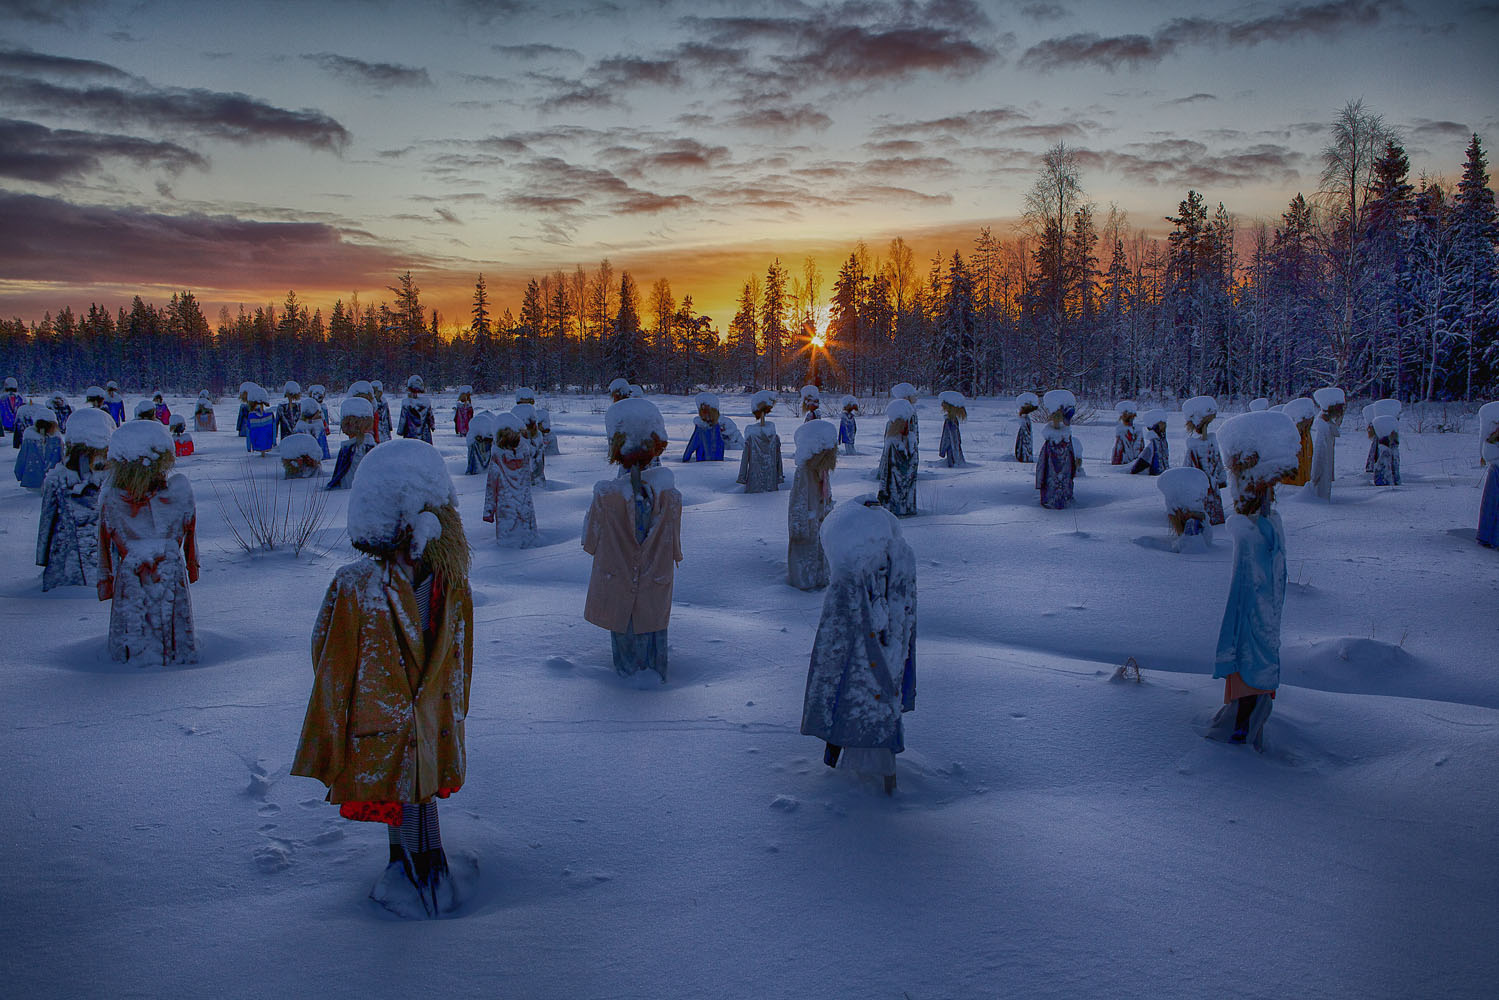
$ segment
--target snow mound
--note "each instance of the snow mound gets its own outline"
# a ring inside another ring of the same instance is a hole
[[[947,390],[940,393],[938,397],[939,404],[961,408],[966,408],[967,402],[964,396],[959,392],[952,390]]]
[[[1262,412],[1268,410],[1270,406],[1268,399],[1263,397],[1259,397],[1250,401],[1249,408],[1249,412]]]
[[[356,396],[351,396],[343,401],[340,407],[340,419],[353,418],[373,418],[374,414],[373,404],[369,400]]]
[[[474,415],[470,422],[469,428],[465,439],[471,444],[476,438],[492,439],[495,435],[497,424],[497,416],[489,411],[484,411]]]
[[[798,463],[803,463],[816,454],[828,450],[836,449],[838,444],[838,429],[831,421],[823,419],[816,419],[802,423],[797,428],[794,435],[796,447],[795,458]]]
[[[887,405],[885,409],[885,415],[888,421],[899,419],[910,420],[915,414],[914,406],[903,398],[894,398]]]
[[[656,405],[642,398],[631,397],[612,404],[606,412],[605,419],[607,433],[611,439],[618,433],[624,433],[625,439],[623,451],[627,453],[637,449],[649,441],[653,434],[663,441],[668,440],[663,417]]]
[[[895,517],[882,507],[873,507],[854,502],[839,504],[823,521],[820,531],[822,544],[833,570],[840,573],[858,572],[865,564],[884,555],[893,541],[900,537],[900,529]]]
[[[1199,514],[1205,512],[1205,504],[1209,483],[1206,473],[1194,467],[1184,466],[1165,470],[1156,479],[1156,485],[1163,496],[1168,511],[1182,510]]]
[[[278,456],[284,460],[293,460],[303,458],[309,458],[320,461],[322,453],[321,447],[315,438],[310,434],[304,432],[291,434],[283,438],[278,448]]]
[[[1207,395],[1200,395],[1189,398],[1181,407],[1185,418],[1195,424],[1199,424],[1205,418],[1216,415],[1218,411],[1218,406],[1214,397]]]
[[[351,541],[378,547],[388,546],[405,526],[416,527],[417,518],[425,509],[457,504],[457,495],[440,452],[433,446],[414,438],[390,440],[377,445],[364,456],[356,471],[347,512],[347,530]]]
[[[105,411],[92,408],[80,409],[69,418],[66,434],[67,440],[71,444],[84,446],[91,449],[102,450],[107,449],[115,427],[113,420]]]
[[[1392,694],[1390,682],[1404,679],[1420,666],[1420,661],[1400,646],[1371,638],[1341,637],[1286,647],[1282,660],[1288,675],[1282,681],[1300,686],[1365,694]]]
[[[1318,408],[1326,410],[1334,406],[1346,403],[1346,395],[1342,389],[1334,386],[1324,386],[1315,390],[1312,398]]]
[[[154,421],[131,421],[122,425],[111,434],[108,446],[108,459],[117,462],[128,462],[139,461],[143,464],[149,464],[162,454],[175,454],[175,446],[165,426]]]
[[[1311,398],[1299,397],[1286,403],[1281,412],[1298,424],[1315,416],[1317,407]]]
[[[1133,400],[1123,400],[1115,404],[1115,412],[1121,415],[1128,414],[1138,414],[1139,410],[1138,403]]]
[[[1374,416],[1372,424],[1377,438],[1385,438],[1392,434],[1398,433],[1400,424],[1397,417],[1387,414]]]
[[[1225,464],[1231,467],[1251,455],[1258,455],[1257,464],[1241,473],[1242,481],[1264,481],[1277,479],[1297,468],[1300,437],[1293,421],[1283,413],[1264,411],[1236,415],[1228,420],[1217,433],[1218,442]]]
[[[916,388],[910,382],[901,382],[892,387],[890,391],[892,398],[896,398],[909,399],[918,395]]]
[[[1063,389],[1055,389],[1047,392],[1043,398],[1041,408],[1048,414],[1054,413],[1061,409],[1064,413],[1069,409],[1076,411],[1076,398],[1071,391]],[[1071,419],[1069,414],[1066,419]]]

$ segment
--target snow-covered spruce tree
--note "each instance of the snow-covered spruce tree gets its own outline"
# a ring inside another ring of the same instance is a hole
[[[967,396],[974,395],[975,357],[975,315],[972,278],[960,254],[955,251],[951,256],[940,296],[940,309],[936,325],[936,342],[933,354],[933,383],[941,388],[955,390]]]
[[[638,295],[633,277],[627,271],[622,273],[619,291],[619,306],[611,327],[606,349],[607,369],[636,383],[640,377],[640,369],[644,355],[643,334],[640,321]]]
[[[1483,385],[1480,362],[1493,353],[1499,316],[1495,278],[1499,270],[1499,221],[1496,217],[1494,192],[1490,189],[1485,155],[1476,132],[1467,147],[1464,169],[1454,198],[1452,219],[1455,266],[1459,276],[1460,292],[1453,334],[1461,345],[1464,361],[1460,391],[1464,399],[1473,400],[1476,376]],[[1459,387],[1453,384],[1454,396]]]

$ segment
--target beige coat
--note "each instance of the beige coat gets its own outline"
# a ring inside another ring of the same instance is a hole
[[[596,483],[592,503],[585,520],[582,542],[584,550],[594,557],[584,612],[586,621],[614,632],[624,632],[632,626],[637,634],[667,629],[671,608],[675,564],[683,559],[680,542],[681,496],[664,470],[649,470],[645,475],[646,482],[656,487],[651,529],[643,544],[636,543],[629,479],[618,479]]]
[[[422,636],[414,591],[408,573],[389,561],[366,558],[340,568],[326,595],[312,637],[314,681],[292,774],[314,777],[328,786],[328,801],[424,802],[440,790],[461,788],[465,775],[464,721],[468,704],[472,658],[473,599],[467,580],[447,581],[439,619],[430,649]]]

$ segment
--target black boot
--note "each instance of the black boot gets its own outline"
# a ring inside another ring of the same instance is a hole
[[[842,748],[827,742],[824,755],[824,763],[830,767],[836,767]]]

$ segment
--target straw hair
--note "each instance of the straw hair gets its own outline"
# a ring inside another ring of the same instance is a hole
[[[814,477],[818,477],[825,473],[829,473],[835,468],[837,461],[837,448],[833,447],[815,453],[802,464],[811,472]]]
[[[470,564],[470,550],[458,510],[451,503],[439,507],[426,507],[423,511],[433,513],[438,519],[442,529],[441,534],[427,543],[421,558],[431,570],[441,573],[447,581],[467,578]],[[412,536],[412,526],[403,525],[396,537],[388,542],[378,544],[367,540],[351,541],[353,547],[377,558],[387,559],[394,558],[409,548]]]
[[[908,431],[908,421],[902,417],[898,417],[888,420],[885,432],[885,437],[897,437],[905,435]]]
[[[340,419],[340,428],[346,437],[360,437],[371,432],[374,426],[374,417],[347,416]]]
[[[941,404],[944,412],[947,417],[958,421],[962,421],[966,420],[966,407],[960,406],[956,406],[945,402]]]
[[[158,454],[149,464],[138,461],[113,461],[112,485],[132,500],[139,502],[165,487],[167,474],[175,462],[175,456],[171,451]]]
[[[494,444],[501,448],[515,448],[519,446],[521,438],[521,433],[513,428],[504,427],[498,429],[494,436]]]
[[[622,431],[616,431],[610,441],[610,461],[627,469],[642,468],[648,465],[665,450],[668,442],[652,432],[650,438],[640,444],[631,452],[623,452],[626,445],[626,434]]]
[[[707,404],[704,404],[699,407],[699,416],[708,424],[717,424],[720,419],[720,410]]]

